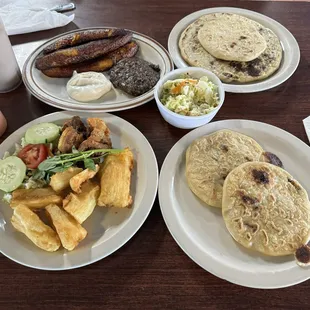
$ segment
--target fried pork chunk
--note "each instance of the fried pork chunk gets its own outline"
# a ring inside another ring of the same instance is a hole
[[[86,140],[81,143],[78,149],[80,151],[84,151],[92,149],[108,149],[112,148],[112,145],[110,137],[110,131],[104,121],[98,118],[88,118],[87,121],[91,131],[90,135]]]

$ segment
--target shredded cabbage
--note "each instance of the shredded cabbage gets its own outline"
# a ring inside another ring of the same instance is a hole
[[[208,79],[208,77],[204,76],[199,79],[195,79],[188,77],[183,79],[169,80],[163,85],[163,89],[162,93],[161,102],[170,110],[176,113],[184,115],[193,116],[197,116],[204,115],[209,113],[217,107],[219,103],[218,90],[217,86]]]

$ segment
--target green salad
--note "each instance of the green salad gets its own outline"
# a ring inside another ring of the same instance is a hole
[[[195,79],[187,76],[187,77],[174,80],[168,80],[163,86],[163,90],[160,99],[164,106],[176,113],[188,116],[201,116],[209,113],[219,105],[218,87],[208,79],[208,77],[204,76],[199,79]]]

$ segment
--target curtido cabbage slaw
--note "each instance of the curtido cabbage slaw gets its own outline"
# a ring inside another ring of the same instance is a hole
[[[161,98],[162,104],[170,110],[181,115],[192,116],[201,116],[209,113],[219,105],[218,87],[205,76],[204,76],[199,79],[195,79],[188,76],[187,77],[174,80],[169,80],[164,83]]]

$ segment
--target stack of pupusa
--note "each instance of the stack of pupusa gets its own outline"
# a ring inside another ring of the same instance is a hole
[[[279,68],[282,58],[282,49],[281,44],[278,38],[271,30],[252,20],[240,15],[225,13],[215,13],[203,16],[188,26],[181,35],[179,41],[179,47],[182,56],[187,63],[193,66],[202,67],[211,71],[217,75],[222,81],[227,83],[234,82],[246,83],[267,78]]]
[[[310,237],[310,205],[308,196],[306,191],[290,174],[280,167],[282,163],[275,155],[264,151],[262,147],[252,138],[234,131],[226,130],[221,130],[195,140],[188,148],[186,154],[186,176],[188,184],[193,193],[204,202],[211,206],[221,208],[224,221],[229,232],[234,239],[243,246],[271,256],[280,256],[292,254],[298,249],[307,243]]]

